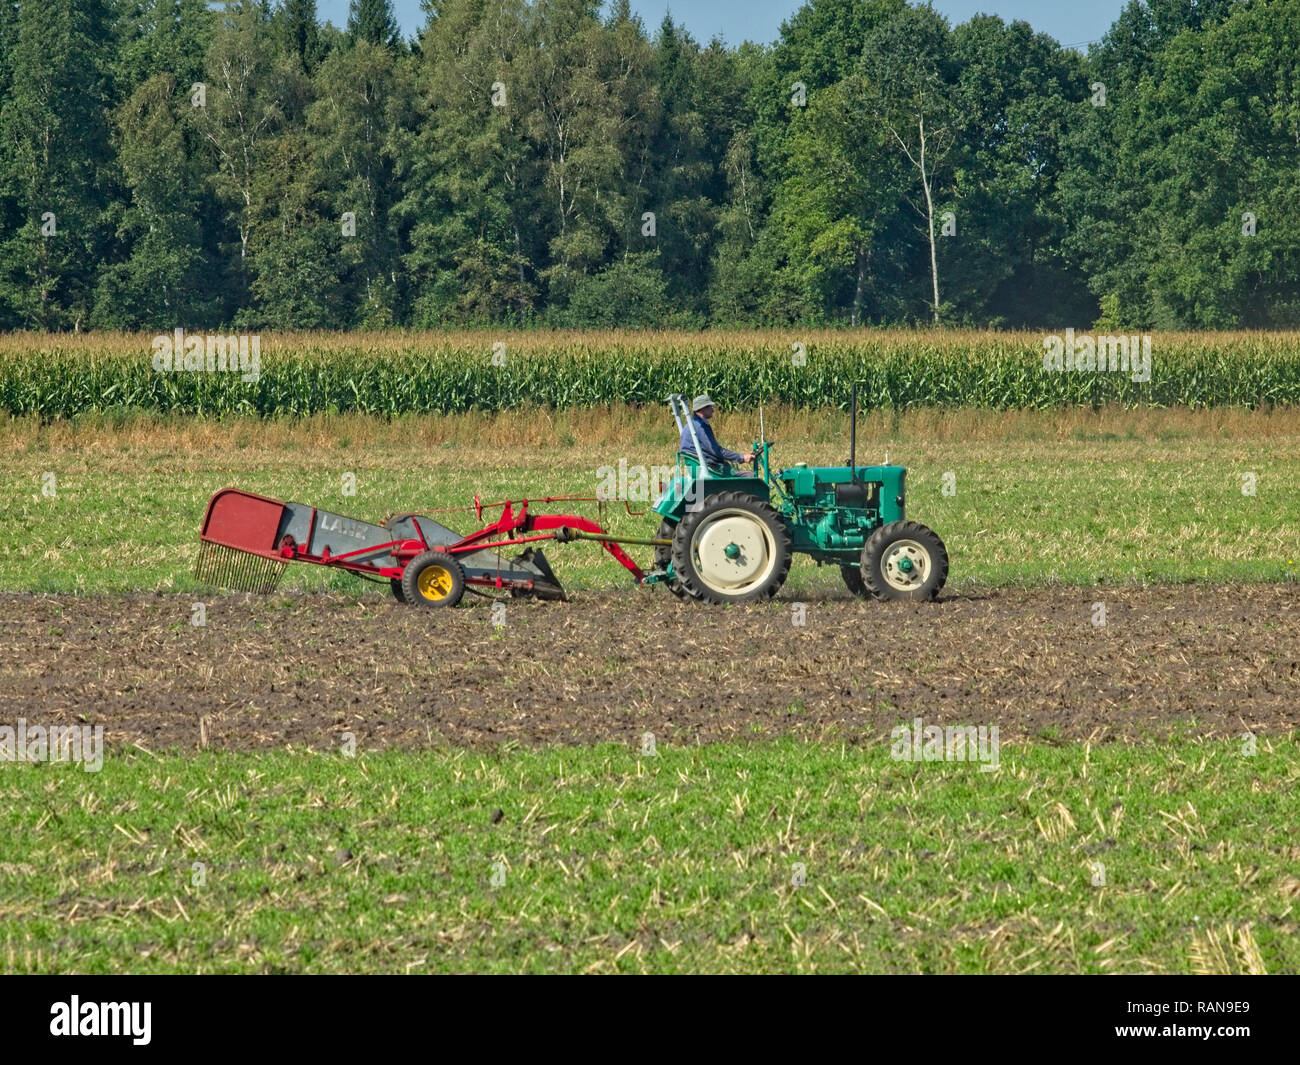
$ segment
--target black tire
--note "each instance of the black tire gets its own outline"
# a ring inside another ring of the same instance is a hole
[[[864,598],[870,598],[870,594],[867,589],[863,580],[860,566],[845,565],[839,568],[845,585],[851,594]]]
[[[465,591],[465,577],[463,568],[453,556],[439,551],[425,551],[410,561],[403,570],[402,581],[402,590],[408,602],[419,607],[432,608],[452,607],[459,603]],[[422,575],[427,578],[421,582]]]
[[[405,605],[410,604],[403,589],[402,578],[390,578],[391,593],[396,601]],[[391,528],[401,521],[413,515],[407,514],[394,514],[384,519],[380,526],[387,528]]]
[[[935,598],[946,582],[949,564],[946,548],[939,536],[924,525],[909,520],[884,524],[869,537],[861,552],[861,576],[867,591],[878,600],[929,601]]]
[[[688,589],[681,581],[679,577],[675,576],[664,582],[666,587],[679,599],[688,600],[696,600],[700,597]],[[658,568],[665,569],[672,560],[672,548],[668,545],[656,545],[654,552],[655,563]],[[664,518],[656,534],[655,539],[672,539],[677,525]]]
[[[766,502],[738,490],[710,495],[697,510],[688,512],[679,523],[673,535],[672,556],[674,570],[688,594],[715,604],[752,602],[771,598],[783,584],[788,574],[792,558],[792,546],[790,534],[780,514]],[[746,537],[754,551],[752,561],[745,556],[743,548],[730,539],[725,551],[738,547],[741,554],[725,556],[736,562],[735,583],[721,576],[728,565],[716,556],[697,562],[701,547],[712,553],[719,545],[708,543],[710,531],[719,532],[718,521],[741,518],[741,529],[747,521],[753,535]]]

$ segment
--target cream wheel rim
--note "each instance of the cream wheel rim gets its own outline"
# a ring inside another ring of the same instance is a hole
[[[775,538],[765,523],[748,511],[740,509],[723,509],[704,518],[693,536],[692,551],[696,572],[704,584],[717,593],[729,595],[741,595],[763,585],[770,577],[776,567],[777,553]]]
[[[905,539],[897,541],[890,545],[882,561],[882,574],[886,582],[893,588],[900,591],[911,591],[923,585],[931,572],[931,560],[929,550],[915,540]]]

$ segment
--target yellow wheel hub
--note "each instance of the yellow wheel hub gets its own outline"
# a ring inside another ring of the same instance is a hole
[[[445,598],[452,592],[453,582],[450,572],[442,566],[434,565],[429,565],[419,573],[417,583],[420,594],[428,600],[440,600]]]

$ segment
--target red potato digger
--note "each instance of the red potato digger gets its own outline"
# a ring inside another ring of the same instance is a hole
[[[593,497],[548,497],[544,499],[483,503],[475,496],[474,511],[482,524],[484,512],[500,511],[497,519],[464,537],[425,514],[396,513],[377,525],[299,503],[281,501],[227,487],[211,497],[202,525],[196,577],[208,585],[262,593],[274,590],[288,561],[305,562],[345,570],[365,579],[388,581],[394,597],[405,603],[431,607],[456,606],[467,590],[499,590],[517,596],[562,600],[567,597],[539,545],[544,540],[597,539],[641,584],[646,575],[595,520],[577,515],[534,513],[531,505],[573,501],[598,501]],[[523,547],[519,553],[507,559],[501,549]]]

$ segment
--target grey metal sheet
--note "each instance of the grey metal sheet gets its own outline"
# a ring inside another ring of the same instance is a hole
[[[312,554],[321,555],[327,546],[332,556],[350,554],[368,547],[376,547],[375,551],[354,555],[351,560],[359,562],[364,561],[382,564],[390,557],[387,546],[394,538],[393,534],[384,527],[323,510],[317,509],[315,526],[312,532],[309,550]]]
[[[278,548],[286,535],[291,536],[296,544],[302,546],[306,545],[310,529],[311,516],[314,508],[304,504],[290,502],[285,504],[274,547]]]

